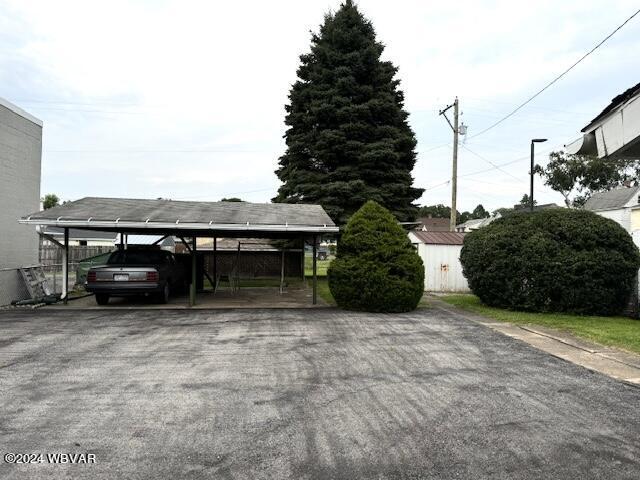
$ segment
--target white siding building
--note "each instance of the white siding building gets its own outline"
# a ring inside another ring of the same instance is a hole
[[[602,216],[613,220],[620,224],[624,229],[632,235],[636,244],[640,246],[640,187],[624,187],[609,191],[595,194],[586,202],[584,208],[594,212]]]
[[[2,229],[0,236],[0,306],[23,295],[22,280],[16,268],[22,266],[33,265],[38,262],[38,237],[33,226],[18,224],[18,218],[40,209],[41,156],[42,144],[42,122],[13,104],[0,98],[0,222]]]
[[[567,152],[571,154],[577,154],[596,155],[600,158],[640,158],[640,83],[639,83],[612,99],[611,103],[596,117],[586,126],[582,130],[584,136],[566,146]]]
[[[436,292],[453,292],[464,293],[470,291],[467,281],[462,272],[462,266],[460,262],[460,253],[463,245],[464,233],[454,232],[434,232],[412,231],[408,235],[411,242],[417,249],[425,267],[425,291]]]

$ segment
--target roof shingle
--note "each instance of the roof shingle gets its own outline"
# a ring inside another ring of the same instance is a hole
[[[584,209],[592,211],[597,211],[617,209],[622,208],[636,195],[640,192],[640,187],[625,187],[598,193],[591,196],[584,205]]]
[[[79,200],[26,216],[32,220],[49,219],[56,219],[85,221],[90,218],[94,221],[113,221],[119,218],[121,222],[138,222],[191,223],[240,224],[267,225],[291,225],[334,226],[335,224],[320,205],[273,203],[262,204],[245,202],[205,202],[137,199],[86,197]]]

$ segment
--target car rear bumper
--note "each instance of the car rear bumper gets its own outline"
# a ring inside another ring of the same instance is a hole
[[[85,290],[92,293],[98,293],[121,296],[152,294],[153,293],[158,293],[163,292],[164,284],[156,282],[97,282],[85,283]]]

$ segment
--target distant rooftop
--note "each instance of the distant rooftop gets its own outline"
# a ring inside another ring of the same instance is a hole
[[[640,187],[636,186],[637,187],[624,187],[604,192],[597,193],[591,196],[584,205],[584,210],[597,211],[609,210],[622,208],[637,195],[640,193]]]
[[[216,250],[221,251],[238,251],[238,243],[242,251],[281,251],[281,249],[274,245],[270,239],[260,238],[246,238],[242,239],[234,238],[216,238]],[[212,238],[201,238],[198,242],[198,249],[209,249],[213,250],[214,243]]]
[[[419,230],[411,232],[424,244],[444,245],[462,245],[463,243],[465,234],[460,232],[436,232],[422,231]]]
[[[563,208],[555,203],[550,203],[546,204],[534,205],[534,211],[561,208]],[[528,205],[516,204],[513,208],[514,211],[520,211],[529,210],[529,206]]]
[[[487,220],[487,218],[482,218],[478,219],[471,219],[456,226],[456,228],[469,227],[471,227],[476,226],[481,224]]]
[[[423,227],[428,231],[448,231],[450,224],[450,219],[446,218],[422,217],[418,219],[418,224],[416,228],[421,230]]]

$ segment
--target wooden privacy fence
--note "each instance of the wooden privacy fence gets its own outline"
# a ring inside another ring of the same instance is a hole
[[[115,250],[115,246],[69,246],[69,263],[77,263],[84,259],[105,253],[107,253]],[[56,245],[41,245],[39,252],[39,263],[43,265],[50,265],[61,264],[63,260],[62,254],[64,250]]]
[[[217,263],[217,275],[228,275],[234,273],[236,264],[238,268],[239,278],[280,277],[281,273],[282,257],[282,251],[240,251],[240,253],[229,251],[216,251]],[[303,271],[303,259],[301,251],[284,251],[284,273],[285,277],[302,277]],[[213,275],[213,265],[214,257],[212,251],[198,252],[204,254],[204,267],[207,273]]]

